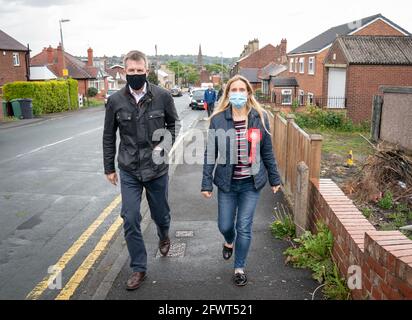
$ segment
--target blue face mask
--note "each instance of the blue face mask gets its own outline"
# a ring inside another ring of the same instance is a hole
[[[245,94],[241,93],[231,93],[229,99],[229,100],[232,105],[233,106],[238,109],[241,109],[246,105],[247,101],[247,97]]]

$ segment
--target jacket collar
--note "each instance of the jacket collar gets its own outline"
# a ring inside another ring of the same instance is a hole
[[[232,111],[232,106],[229,107],[229,108],[225,110],[225,118],[228,120],[233,120]],[[251,119],[259,117],[259,116],[258,112],[254,109],[252,109],[249,115],[249,119]]]

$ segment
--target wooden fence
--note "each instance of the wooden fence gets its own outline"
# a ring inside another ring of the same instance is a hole
[[[275,152],[279,172],[281,176],[287,193],[292,196],[296,193],[297,185],[297,178],[298,174],[297,167],[300,162],[305,162],[309,169],[309,179],[320,179],[321,157],[321,152],[323,137],[320,135],[309,135],[298,126],[295,122],[295,117],[289,114],[285,120],[281,115],[279,111],[275,111],[271,126],[274,152]]]

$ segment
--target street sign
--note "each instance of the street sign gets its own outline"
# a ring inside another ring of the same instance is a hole
[[[63,76],[63,77],[67,77],[69,74],[68,69],[64,69],[62,70]]]

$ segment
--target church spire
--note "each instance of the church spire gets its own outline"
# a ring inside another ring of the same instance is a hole
[[[203,67],[203,57],[202,53],[201,44],[199,44],[199,50],[197,64],[200,71]]]

